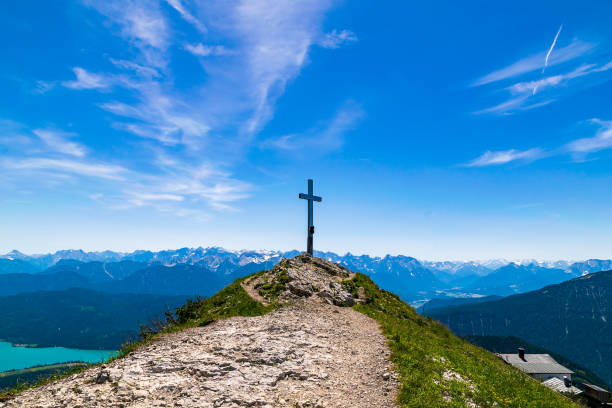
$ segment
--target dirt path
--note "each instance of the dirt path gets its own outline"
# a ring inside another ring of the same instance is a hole
[[[386,342],[375,321],[349,308],[338,307],[307,300],[260,317],[249,318],[239,317],[216,322],[211,325],[168,335],[103,369],[97,368],[24,393],[0,407],[275,407],[393,407],[397,385],[388,357]]]
[[[257,290],[254,288],[255,284],[258,280],[257,277],[251,277],[241,282],[241,287],[246,291],[248,295],[256,301],[261,303],[266,306],[268,306],[269,302],[259,294]]]

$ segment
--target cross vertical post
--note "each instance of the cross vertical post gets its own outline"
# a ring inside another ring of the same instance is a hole
[[[298,198],[307,200],[307,250],[306,252],[312,256],[313,254],[313,238],[314,234],[313,213],[313,202],[321,202],[322,198],[314,195],[313,190],[313,180],[308,178],[308,193],[306,194],[300,193]]]

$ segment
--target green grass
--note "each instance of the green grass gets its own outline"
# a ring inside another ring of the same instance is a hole
[[[251,298],[241,286],[241,282],[246,278],[237,280],[209,298],[203,299],[189,300],[185,305],[176,308],[175,314],[166,314],[165,322],[157,322],[153,327],[141,326],[141,340],[124,344],[119,352],[104,362],[95,364],[86,364],[74,367],[60,374],[47,377],[31,383],[26,382],[18,384],[9,390],[0,392],[0,402],[10,399],[21,392],[31,388],[40,386],[83,371],[88,368],[102,365],[124,357],[140,347],[150,343],[162,334],[180,331],[188,328],[208,325],[214,321],[235,316],[260,316],[278,308],[276,303],[265,306]]]
[[[397,295],[380,289],[365,275],[358,273],[353,279],[345,283],[347,288],[355,288],[360,286],[365,289],[366,303],[355,305],[354,308],[378,321],[391,349],[391,358],[399,374],[400,388],[397,402],[403,407],[465,407],[469,400],[481,407],[579,407],[573,401],[542,386],[539,382],[500,360],[492,353],[463,341],[454,335],[444,326],[438,322],[418,315],[414,309],[399,299]],[[443,378],[444,371],[451,371],[460,375],[466,382]]]
[[[288,264],[287,260],[282,260],[269,271],[263,271],[259,274],[263,277],[264,282],[256,284],[254,288],[258,290],[259,295],[265,299],[273,302],[277,300],[279,295],[286,289],[286,285],[289,281],[287,269]]]

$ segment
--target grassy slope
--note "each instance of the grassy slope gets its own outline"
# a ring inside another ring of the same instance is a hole
[[[344,285],[356,287],[360,286],[364,287],[367,300],[366,304],[353,306],[354,308],[380,322],[383,333],[387,336],[392,353],[391,357],[400,375],[400,384],[399,403],[404,407],[466,407],[466,402],[470,400],[482,407],[578,407],[574,402],[542,386],[535,380],[503,362],[490,352],[470,344],[458,338],[439,322],[419,316],[416,311],[391,293],[380,289],[366,275],[358,274]],[[461,381],[443,379],[442,374],[448,370],[456,372],[469,381],[473,386]]]

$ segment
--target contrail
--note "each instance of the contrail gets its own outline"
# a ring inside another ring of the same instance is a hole
[[[551,46],[546,55],[545,59],[545,63],[543,68],[542,73],[544,73],[545,69],[546,68],[548,64],[549,58],[555,46],[560,33],[562,31],[563,25],[562,23],[555,37]]]

